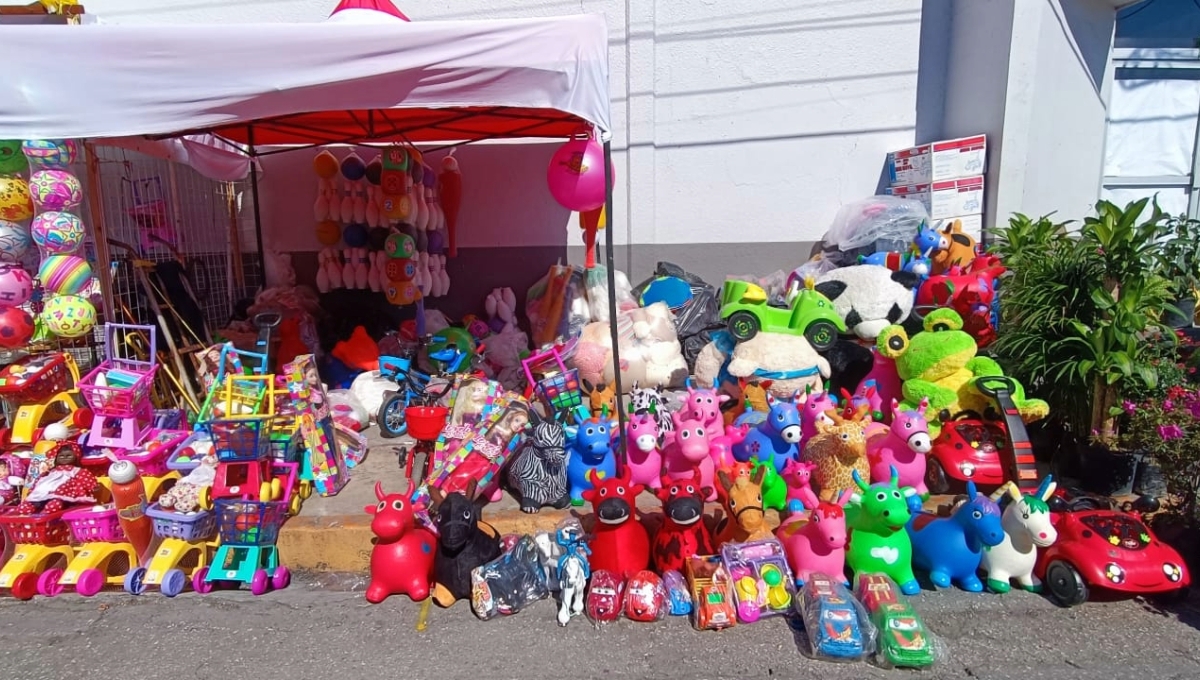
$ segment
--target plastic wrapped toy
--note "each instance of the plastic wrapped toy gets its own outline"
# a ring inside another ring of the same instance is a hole
[[[858,661],[868,656],[874,651],[874,629],[864,609],[845,586],[825,574],[820,573],[812,575],[801,590],[796,602],[810,645],[809,651],[812,657],[829,661]]]
[[[781,543],[774,538],[740,544],[726,544],[722,549],[722,558],[733,582],[733,589],[737,605],[738,620],[743,623],[753,623],[762,617],[786,613],[791,606],[794,596],[794,581]]]
[[[584,532],[579,522],[572,517],[559,523],[554,539],[562,552],[556,563],[557,589],[560,593],[558,620],[560,626],[565,626],[571,618],[583,613],[585,601],[585,590],[590,573],[589,556],[590,550],[584,541]]]
[[[475,569],[471,574],[472,588],[472,609],[479,618],[486,620],[502,615],[515,614],[531,603],[549,597],[549,590],[540,562],[540,554],[532,536],[522,536],[513,549],[496,559]]]
[[[662,580],[657,574],[648,570],[644,570],[632,575],[626,584],[624,602],[624,613],[627,618],[633,621],[644,622],[652,622],[664,619],[667,615],[667,593]]]
[[[592,575],[586,599],[586,610],[588,618],[597,624],[603,624],[617,620],[621,614],[624,590],[624,578],[608,570],[596,570]]]
[[[736,621],[730,577],[719,556],[709,555],[689,557],[685,562],[685,573],[693,599],[693,626],[699,630],[718,630],[734,626]]]
[[[877,664],[886,668],[896,667],[925,668],[934,664],[938,656],[938,642],[928,632],[922,620],[893,580],[885,574],[859,574],[856,580],[856,594],[878,634]]]
[[[691,596],[688,590],[686,582],[682,574],[675,570],[668,570],[663,574],[662,579],[667,592],[669,608],[669,615],[674,616],[686,616],[690,614],[693,608]]]

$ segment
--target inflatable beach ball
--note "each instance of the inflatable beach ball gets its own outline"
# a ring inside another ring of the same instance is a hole
[[[57,336],[67,338],[81,337],[91,330],[95,323],[96,313],[92,304],[84,298],[76,295],[61,295],[52,298],[47,302],[41,315],[42,320],[48,330]]]
[[[70,254],[76,251],[84,241],[85,233],[83,222],[74,214],[67,212],[49,211],[37,215],[31,223],[30,232],[33,241],[48,255],[63,255]]]
[[[0,140],[0,174],[23,174],[28,168],[28,162],[22,151],[22,143],[18,140]]]
[[[76,295],[85,291],[91,282],[92,272],[90,265],[82,258],[74,255],[52,255],[43,259],[38,271],[38,278],[46,290],[51,293],[61,295]]]
[[[27,140],[22,143],[22,151],[30,166],[39,169],[65,169],[78,159],[78,143],[74,140]]]
[[[5,220],[0,220],[0,262],[16,263],[21,261],[31,244],[31,238],[29,232],[19,224]]]
[[[10,307],[19,306],[27,302],[32,295],[33,285],[32,277],[18,264],[0,264],[0,307]]]
[[[9,176],[0,178],[0,219],[15,222],[19,222],[29,219],[33,214],[34,208],[30,193],[29,185],[24,178]]]
[[[7,349],[17,349],[27,345],[34,332],[34,321],[29,313],[18,307],[11,307],[0,310],[0,347]]]
[[[33,173],[30,178],[30,190],[35,207],[40,211],[51,211],[72,210],[78,207],[83,197],[82,186],[77,177],[65,170],[42,170]]]

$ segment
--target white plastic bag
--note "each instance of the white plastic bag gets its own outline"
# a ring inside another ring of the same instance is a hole
[[[929,219],[928,211],[920,201],[892,196],[873,196],[862,200],[843,205],[835,217],[831,226],[824,238],[826,248],[835,248],[843,252],[869,247],[880,241],[908,244],[916,234],[921,224]]]

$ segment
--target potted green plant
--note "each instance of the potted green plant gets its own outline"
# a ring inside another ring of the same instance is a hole
[[[1197,290],[1200,283],[1200,221],[1183,218],[1176,218],[1169,221],[1167,227],[1168,233],[1161,243],[1159,258],[1162,274],[1170,283],[1174,298],[1172,302],[1173,309],[1166,310],[1164,314],[1164,322],[1174,328],[1181,328],[1192,325],[1194,320]]]
[[[1143,452],[1160,468],[1175,508],[1184,518],[1195,518],[1200,487],[1200,391],[1193,386],[1177,385],[1167,390],[1165,394],[1138,401],[1125,400],[1119,408],[1122,415],[1122,430],[1116,441],[1122,447]]]

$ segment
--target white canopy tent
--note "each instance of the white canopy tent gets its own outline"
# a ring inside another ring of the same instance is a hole
[[[346,0],[328,21],[317,24],[0,26],[0,139],[68,139],[109,140],[187,138],[214,135],[254,159],[261,147],[384,142],[442,142],[450,144],[507,138],[565,138],[594,130],[604,138],[609,191],[605,214],[612,216],[611,136],[607,28],[603,17],[590,15],[514,20],[408,22],[387,0]],[[611,235],[606,241],[611,318],[616,318]],[[71,66],[80,77],[68,77],[46,67],[50,61]],[[178,142],[158,149],[169,156],[179,155]],[[253,207],[262,251],[257,199]],[[257,193],[257,172],[250,172],[253,189]],[[613,325],[614,363],[619,365]]]

